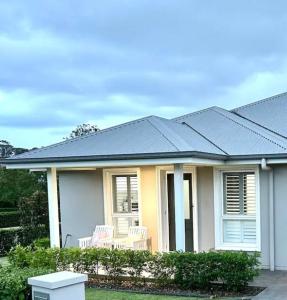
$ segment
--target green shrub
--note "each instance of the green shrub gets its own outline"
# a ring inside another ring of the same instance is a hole
[[[200,253],[177,253],[176,259],[174,259],[175,265],[175,283],[184,289],[187,288],[209,288],[210,284],[218,279],[220,266],[218,263],[218,259],[221,254],[214,252],[204,252]]]
[[[241,289],[247,285],[250,280],[251,282],[254,277],[258,276],[259,271],[258,266],[259,268],[259,254],[255,253],[251,255],[245,252],[235,253],[237,252],[230,252],[226,251],[221,253],[219,258],[220,262],[219,273],[219,277],[226,286],[227,290],[233,290],[237,291]]]
[[[16,207],[16,203],[13,201],[9,201],[7,198],[7,201],[0,198],[0,210],[10,209],[15,210]],[[6,175],[0,173],[0,193],[1,191],[1,175],[4,176]]]
[[[20,199],[18,206],[20,214],[20,225],[22,228],[22,232],[21,245],[27,245],[32,244],[34,240],[45,237],[49,236],[48,213],[48,209],[47,194],[41,191],[37,191],[28,197],[24,197]]]
[[[214,282],[223,282],[223,287],[227,290],[239,290],[245,287],[258,273],[258,268],[259,262],[257,253],[251,254],[244,252],[214,252],[198,253],[180,252],[160,253],[152,254],[148,251],[116,250],[96,248],[87,249],[73,248],[66,249],[50,248],[49,249],[17,246],[9,253],[9,261],[13,266],[23,268],[27,267],[38,268],[47,268],[55,271],[72,269],[79,272],[86,272],[92,275],[98,275],[99,268],[104,270],[109,279],[116,282],[123,276],[129,275],[134,282],[144,284],[145,280],[142,276],[144,272],[151,275],[156,285],[163,287],[171,284],[183,289],[208,289]]]
[[[35,247],[42,248],[49,248],[50,246],[50,239],[47,237],[42,238],[36,239],[33,243],[34,248]]]
[[[21,237],[21,229],[19,228],[11,228],[9,229],[0,229],[0,256],[2,256],[6,255],[9,250],[13,247],[18,244]]]
[[[125,251],[126,259],[126,263],[128,267],[127,273],[133,280],[138,281],[140,280],[144,272],[149,270],[148,265],[149,267],[149,262],[152,261],[152,256],[151,252],[147,251],[139,251],[127,250]]]
[[[27,299],[31,294],[31,288],[28,286],[27,281],[29,277],[33,277],[35,276],[47,274],[52,272],[51,270],[45,269],[18,268],[13,267],[9,266],[10,267],[0,267],[0,300],[23,300]]]
[[[31,264],[32,258],[35,252],[33,251],[31,246],[25,247],[23,247],[19,245],[17,245],[17,246],[10,250],[10,251],[8,254],[9,263],[15,267],[22,268],[32,267],[31,266]]]
[[[106,275],[115,280],[117,280],[119,276],[125,275],[125,268],[128,267],[127,264],[127,255],[125,255],[125,251],[116,249],[115,250],[105,249],[100,258],[100,262],[101,266],[105,269]]]
[[[42,226],[48,227],[49,225],[48,210],[48,206],[47,193],[42,191],[37,191],[28,197],[24,197],[20,198],[20,200],[18,204],[18,208],[20,212],[20,225],[24,228],[32,228]]]
[[[0,228],[4,228],[13,227],[19,226],[20,224],[19,218],[20,214],[18,211],[4,211],[0,212]]]
[[[33,234],[26,229],[19,227],[3,229],[0,229],[0,256],[5,256],[9,252],[11,248],[15,247],[18,243],[24,246],[30,245],[33,242],[34,238],[33,239],[34,236],[39,237],[43,237],[47,236],[48,233],[46,228],[42,226],[43,227],[38,227],[33,233]]]
[[[176,270],[176,261],[178,254],[178,252],[172,252],[168,253],[157,253],[152,256],[152,258],[148,263],[149,267],[148,269],[152,276],[155,280],[156,284],[160,286],[167,286],[174,283],[174,279]]]
[[[39,239],[47,237],[49,234],[49,229],[44,225],[38,225],[40,226],[32,227],[21,227],[21,239],[20,237],[19,243],[24,246],[31,245],[37,239]]]
[[[15,207],[0,207],[0,212],[7,212],[14,211],[12,212],[17,211],[19,210]],[[2,204],[1,202],[0,205]]]

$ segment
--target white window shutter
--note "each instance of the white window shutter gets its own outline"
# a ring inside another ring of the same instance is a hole
[[[243,179],[243,206],[244,214],[247,215],[255,215],[256,213],[256,187],[255,174],[244,174]]]
[[[227,243],[237,243],[252,244],[256,243],[256,221],[254,220],[224,220],[224,242]]]
[[[237,173],[224,173],[224,203],[223,226],[223,243],[248,244],[256,244],[256,186],[255,173],[247,172],[239,172]]]
[[[138,179],[136,175],[113,175],[113,213],[112,211],[113,224],[115,228],[115,232],[116,236],[125,236],[128,234],[128,230],[130,226],[139,226],[139,216],[138,193]]]
[[[227,243],[241,243],[241,223],[240,221],[228,220],[224,220],[224,242]]]
[[[224,189],[225,193],[225,214],[236,214],[236,215],[240,214],[240,175],[236,174],[225,174],[225,185]]]
[[[256,242],[256,221],[254,220],[249,221],[249,220],[247,221],[241,221],[242,231],[242,243],[255,244]]]

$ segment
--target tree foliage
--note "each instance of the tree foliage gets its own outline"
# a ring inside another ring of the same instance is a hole
[[[0,208],[7,207],[17,207],[19,200],[23,197],[27,197],[31,196],[34,192],[39,191],[46,191],[46,176],[42,173],[31,173],[27,170],[11,170],[5,169],[0,167]],[[26,152],[29,149],[21,148],[17,148],[11,145],[8,141],[4,140],[0,140],[0,158],[7,158],[19,154]]]
[[[27,170],[11,170],[0,168],[0,207],[16,207],[22,197],[27,197],[31,196],[34,192],[39,191],[46,191],[46,176],[42,173],[32,173]]]
[[[0,158],[6,158],[23,153],[28,151],[28,149],[22,148],[18,148],[11,145],[8,141],[4,140],[0,140]]]
[[[91,133],[99,131],[99,129],[97,125],[88,124],[84,123],[84,124],[79,125],[72,131],[67,139],[75,138],[77,137],[84,136]]]
[[[5,158],[9,157],[13,155],[13,147],[9,142],[4,140],[0,140],[0,158]]]

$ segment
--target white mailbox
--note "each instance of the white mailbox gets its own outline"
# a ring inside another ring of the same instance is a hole
[[[35,300],[85,300],[85,283],[88,279],[88,275],[64,271],[31,278],[28,279],[28,284],[32,285],[32,299]]]

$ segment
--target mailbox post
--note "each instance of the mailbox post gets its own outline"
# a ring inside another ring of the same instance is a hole
[[[88,279],[87,275],[70,272],[64,271],[31,278],[28,279],[28,284],[32,286],[32,299],[35,300],[85,300],[85,286],[84,284]]]

